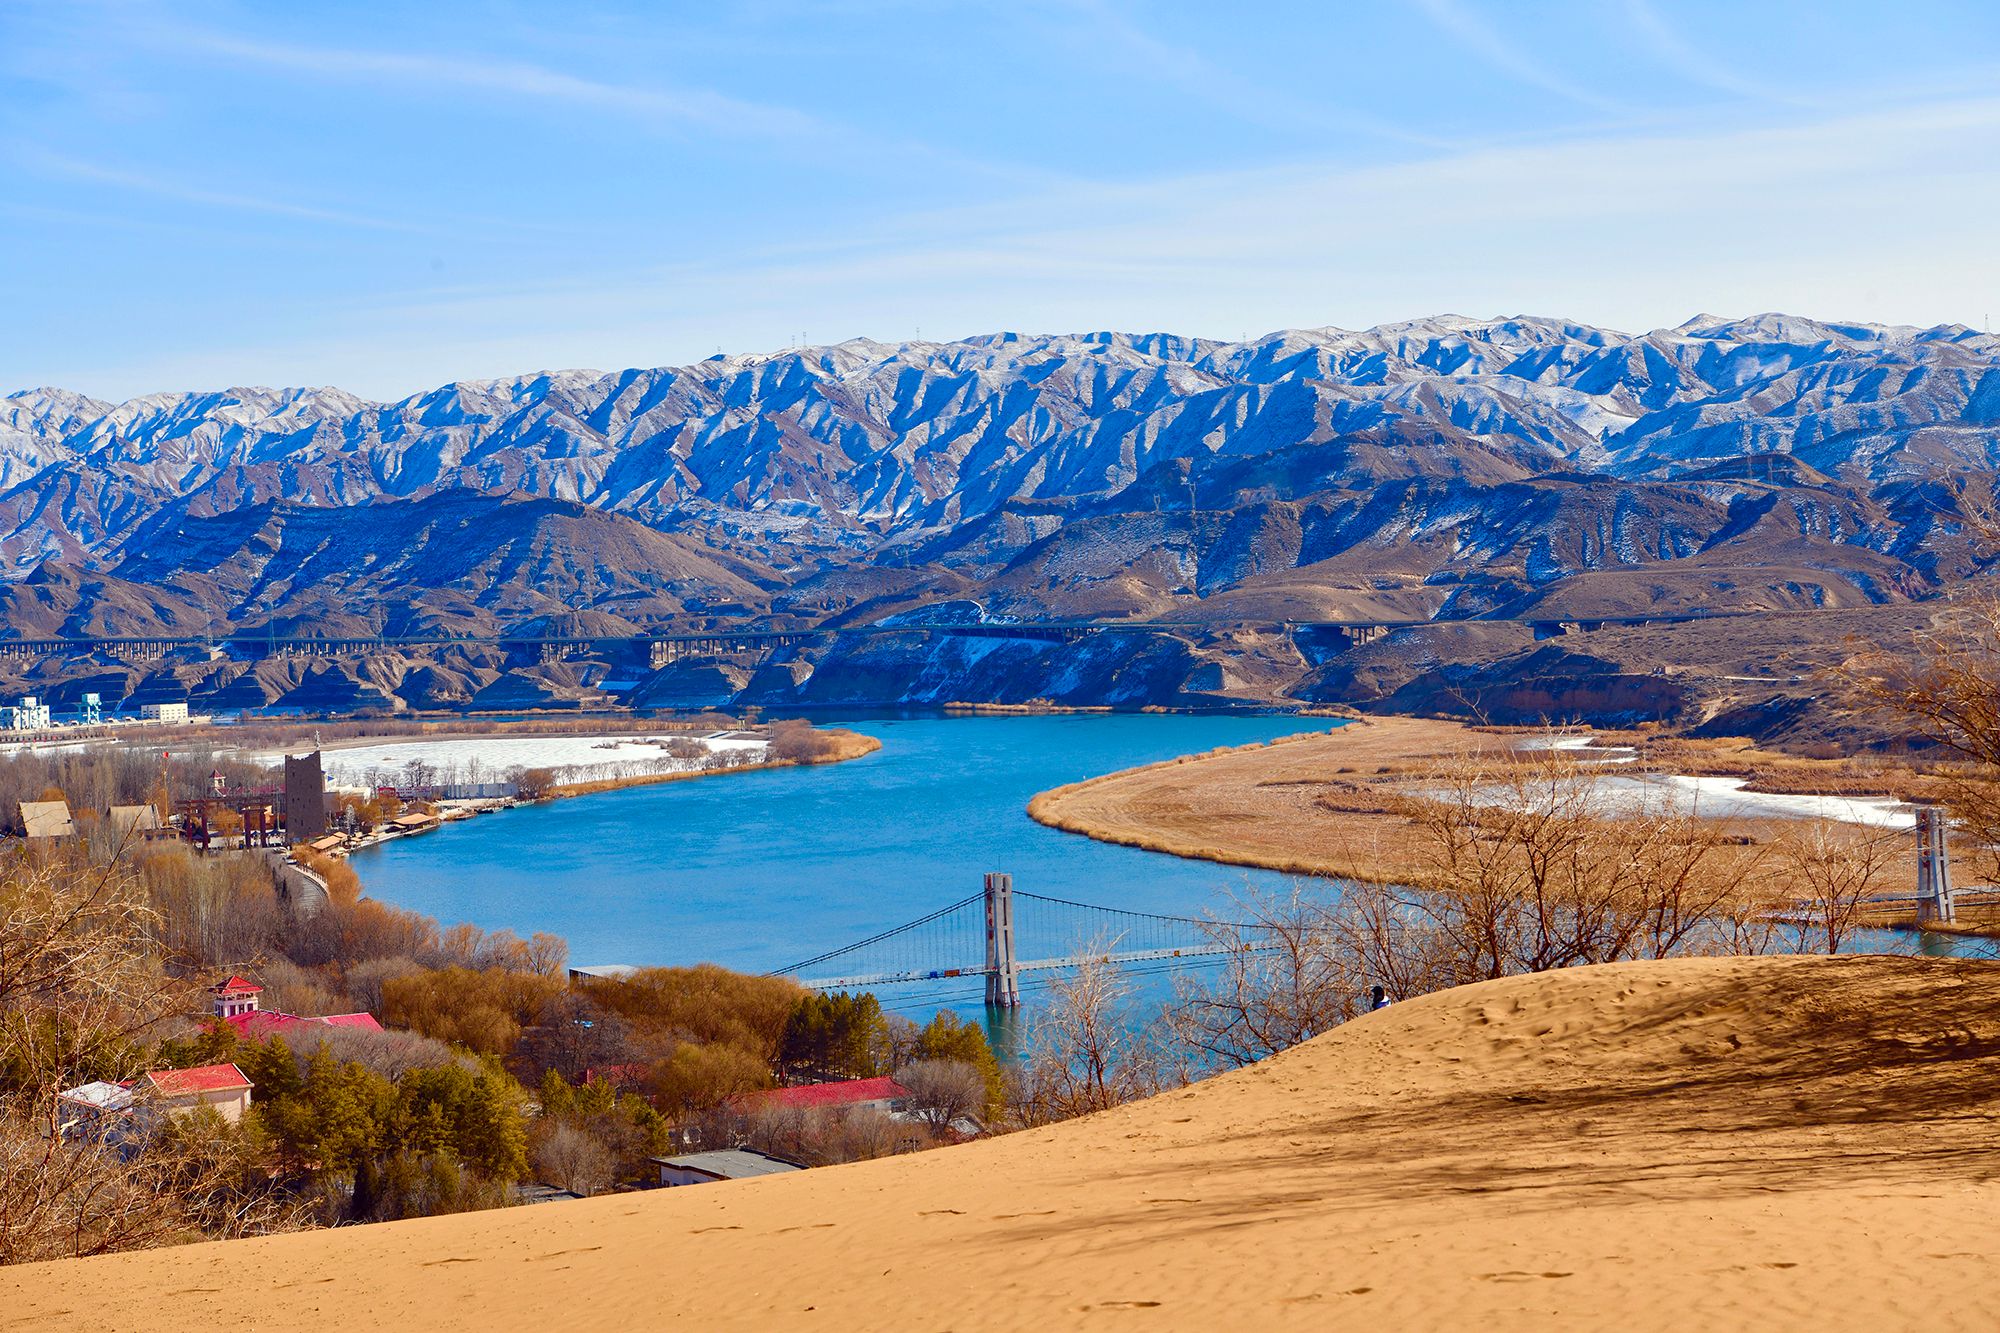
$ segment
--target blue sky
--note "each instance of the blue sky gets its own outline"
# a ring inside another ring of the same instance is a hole
[[[1437,313],[1560,315],[1630,331],[1769,308],[1829,318],[1979,324],[2000,294],[2000,8],[1986,3],[1673,3],[1669,0],[1248,4],[1035,0],[963,5],[875,0],[621,5],[0,3],[0,390],[53,383],[107,397],[242,384],[333,384],[388,399],[448,381],[548,368],[656,365],[861,335],[891,342],[999,330],[1163,329],[1227,337],[1329,323],[1352,327]]]

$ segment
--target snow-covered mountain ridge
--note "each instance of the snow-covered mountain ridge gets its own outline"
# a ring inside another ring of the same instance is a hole
[[[508,620],[587,604],[636,624],[686,614],[866,614],[968,596],[995,610],[1138,616],[1198,602],[1218,614],[1329,614],[1345,607],[1471,614],[1606,571],[1652,570],[1667,594],[1624,588],[1608,598],[1718,596],[1712,569],[1760,568],[1755,596],[1811,604],[1917,596],[1975,567],[1937,500],[1950,478],[1985,478],[2000,461],[2000,340],[1958,325],[1928,329],[1704,316],[1636,337],[1559,320],[1434,318],[1362,330],[1296,329],[1237,344],[1164,334],[993,335],[949,343],[852,342],[661,369],[545,372],[447,386],[384,405],[329,388],[154,394],[113,405],[54,388],[0,398],[0,569],[12,581],[108,575],[232,624],[328,614]],[[443,514],[487,545],[423,556]],[[333,506],[352,514],[330,529],[311,514]]]

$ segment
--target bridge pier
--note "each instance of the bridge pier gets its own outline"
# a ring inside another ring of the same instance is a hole
[[[1020,1006],[1020,992],[1015,944],[1011,874],[993,872],[984,875],[987,984],[984,1003],[990,1008],[1013,1009]]]
[[[1946,841],[1947,823],[1942,810],[1932,806],[1920,806],[1917,811],[1918,873],[1916,920],[1919,926],[1952,923],[1955,919],[1955,902],[1950,880]]]

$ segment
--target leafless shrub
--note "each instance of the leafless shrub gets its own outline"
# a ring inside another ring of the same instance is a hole
[[[479,1068],[476,1059],[442,1041],[411,1031],[396,1029],[377,1031],[371,1029],[312,1025],[285,1034],[302,1079],[313,1054],[323,1047],[337,1063],[354,1063],[392,1080],[414,1069],[443,1067],[458,1063],[473,1071]]]
[[[1091,956],[1051,987],[1047,1003],[1031,1027],[1031,1052],[1010,1099],[1015,1116],[1025,1125],[1045,1124],[1104,1109],[1150,1095],[1177,1081],[1147,1026],[1137,1021],[1130,984],[1108,958],[1112,947],[1102,943],[1086,951]]]
[[[531,1165],[537,1179],[575,1193],[588,1195],[609,1187],[615,1175],[615,1162],[612,1154],[596,1137],[577,1125],[557,1122],[540,1129],[530,1149]]]
[[[1496,764],[1475,755],[1441,769],[1407,805],[1418,866],[1416,891],[1398,896],[1402,923],[1429,937],[1426,946],[1460,982],[1575,965],[1719,950],[1734,917],[1768,910],[1773,900],[1758,880],[1764,850],[1723,821],[1632,791],[1614,798],[1603,789],[1600,773],[1552,752]]]
[[[895,1075],[896,1080],[909,1094],[910,1110],[919,1115],[934,1135],[943,1135],[958,1122],[970,1120],[983,1110],[988,1095],[985,1078],[979,1069],[965,1062],[944,1060],[917,1060],[903,1066]]]
[[[812,1167],[879,1158],[924,1145],[924,1138],[881,1111],[870,1108],[825,1109],[821,1108],[771,1107],[754,1110],[742,1121],[739,1144]]]
[[[1176,978],[1175,997],[1163,1014],[1170,1037],[1202,1064],[1247,1065],[1327,1030],[1355,1014],[1367,985],[1358,960],[1324,896],[1314,896],[1306,885],[1295,880],[1285,896],[1246,894],[1231,898],[1225,910],[1230,918],[1202,927],[1208,942],[1225,950],[1213,972],[1185,973]]]
[[[1796,912],[1812,946],[1836,953],[1856,929],[1868,899],[1881,893],[1899,850],[1909,836],[1904,830],[1839,823],[1825,820],[1801,820],[1798,828],[1787,830],[1776,848],[1777,865],[1796,896]]]

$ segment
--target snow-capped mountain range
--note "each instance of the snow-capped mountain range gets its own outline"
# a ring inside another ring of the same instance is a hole
[[[1557,320],[1436,318],[1363,330],[1297,329],[1238,344],[1161,334],[993,335],[949,343],[849,343],[663,369],[548,373],[450,385],[387,405],[328,388],[147,395],[118,405],[47,387],[0,398],[0,571],[11,632],[115,632],[280,625],[495,628],[586,609],[640,627],[699,615],[875,618],[947,601],[975,601],[986,615],[1187,616],[1264,621],[1394,613],[1457,616],[1551,602],[1582,614],[1657,605],[1849,605],[1925,596],[1982,567],[1954,517],[1962,490],[1986,497],[2000,450],[2000,339],[1963,327],[1881,327],[1769,315],[1628,335]]]

